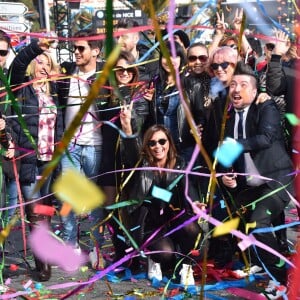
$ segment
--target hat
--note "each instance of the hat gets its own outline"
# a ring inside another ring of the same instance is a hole
[[[187,34],[182,30],[176,30],[178,31],[174,32],[174,35],[177,35],[179,37],[183,44],[185,48],[188,48],[190,44],[190,40]]]

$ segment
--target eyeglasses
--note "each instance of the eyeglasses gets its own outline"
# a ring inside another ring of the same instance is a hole
[[[81,53],[85,51],[86,47],[84,46],[75,46],[74,44],[73,48],[73,52],[75,52],[77,50]]]
[[[125,68],[120,66],[116,66],[115,68],[115,72],[118,74],[122,74],[126,72],[129,74],[130,72],[130,74],[134,74],[135,72],[134,68]]]
[[[220,66],[223,70],[227,69],[227,67],[232,63],[226,62],[222,62],[224,63],[216,64],[218,63],[213,63],[212,62],[211,67],[213,70],[217,70],[219,67]]]
[[[206,62],[207,62],[208,58],[206,55],[194,56],[196,55],[192,55],[188,57],[188,59],[190,62],[194,62],[198,59],[199,61],[203,63]]]
[[[156,146],[157,143],[163,146],[164,145],[166,144],[167,140],[168,139],[159,139],[158,141],[154,140],[149,140],[147,144],[149,147],[153,147]]]
[[[0,50],[0,56],[4,57],[5,56],[8,54],[8,50]]]

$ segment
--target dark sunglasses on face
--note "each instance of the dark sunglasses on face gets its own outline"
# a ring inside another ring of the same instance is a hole
[[[155,145],[158,143],[163,146],[164,145],[166,144],[167,140],[165,139],[159,139],[158,141],[154,140],[149,140],[147,144],[150,148],[151,147],[157,146]]]
[[[125,68],[120,66],[116,66],[115,69],[116,73],[118,74],[122,74],[126,72],[129,74],[130,72],[131,74],[135,73],[135,72],[134,68]]]
[[[81,53],[85,51],[86,47],[84,46],[75,46],[74,44],[73,48],[73,52],[75,52],[77,50]]]
[[[8,54],[8,50],[0,50],[0,56],[4,57],[5,56]]]
[[[222,62],[224,63],[216,64],[218,63],[213,63],[212,62],[211,67],[213,70],[217,70],[219,67],[220,66],[223,70],[227,69],[227,67],[231,64],[228,62]]]
[[[198,59],[200,62],[204,63],[207,62],[208,58],[206,55],[194,56],[196,55],[190,55],[189,57],[188,55],[188,59],[190,62],[194,62]]]

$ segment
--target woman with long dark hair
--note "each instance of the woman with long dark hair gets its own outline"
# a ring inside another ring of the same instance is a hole
[[[193,215],[192,207],[188,201],[187,196],[193,201],[199,200],[199,196],[191,181],[189,182],[186,196],[185,190],[186,186],[185,177],[180,171],[185,169],[185,162],[177,154],[177,150],[170,131],[163,125],[152,125],[145,134],[140,148],[138,138],[122,138],[122,144],[124,151],[122,151],[125,168],[142,167],[130,175],[128,184],[124,186],[122,193],[122,199],[138,200],[136,205],[125,208],[121,214],[125,225],[129,228],[139,228],[131,232],[140,247],[157,229],[157,232],[146,247],[150,252],[148,259],[148,275],[149,279],[155,278],[162,280],[162,271],[173,270],[176,264],[176,257],[175,253],[178,248],[182,259],[181,284],[193,285],[194,281],[190,258],[188,256],[195,245],[197,237],[201,230],[197,222],[191,222],[169,235],[164,235],[190,219]],[[131,123],[131,106],[123,108],[120,117],[123,131],[129,136],[133,134]],[[157,189],[167,190],[173,194],[169,200],[158,198],[156,194]],[[148,166],[156,169],[147,170]]]

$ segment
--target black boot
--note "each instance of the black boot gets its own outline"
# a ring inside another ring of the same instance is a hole
[[[45,263],[40,260],[35,256],[34,257],[35,265],[35,269],[37,273],[37,279],[42,282],[47,281],[50,279],[51,275],[51,267],[49,264]],[[45,216],[39,215],[33,213],[33,206],[29,204],[26,208],[27,218],[30,223],[30,231],[41,222],[47,222],[49,225],[51,219],[49,216]]]
[[[34,259],[36,267],[37,277],[38,281],[44,282],[49,280],[51,276],[51,267],[50,265],[45,263],[41,261],[37,258],[34,255]]]

